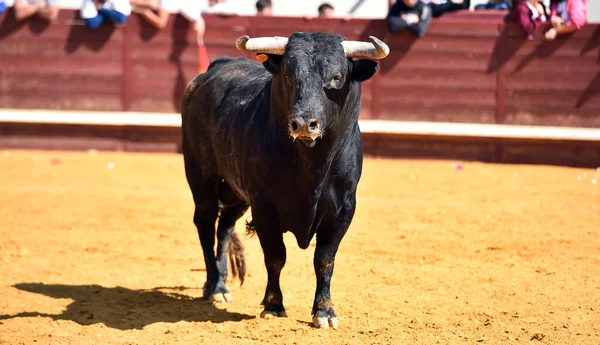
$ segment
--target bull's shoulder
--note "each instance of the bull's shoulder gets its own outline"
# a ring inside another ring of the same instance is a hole
[[[206,72],[198,75],[191,81],[187,84],[184,94],[184,102],[187,102],[198,89],[209,90],[222,90],[232,87],[238,87],[243,85],[261,88],[261,84],[264,85],[271,77],[260,63],[244,58],[233,59],[229,57],[219,57],[211,62]]]
[[[232,59],[227,57],[223,57],[213,61],[210,66],[206,74],[209,79],[216,79],[221,81],[226,80],[236,80],[236,84],[240,83],[249,82],[257,79],[265,79],[270,78],[270,73],[266,71],[262,65],[256,61],[253,61],[246,58],[242,58]]]

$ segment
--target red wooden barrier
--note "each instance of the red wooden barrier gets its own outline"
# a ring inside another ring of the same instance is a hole
[[[206,46],[211,59],[224,55],[245,56],[234,47],[234,40],[245,33],[251,36],[288,35],[295,31],[322,31],[340,34],[350,39],[367,39],[368,35],[376,35],[391,46],[391,55],[381,62],[381,72],[364,84],[362,118],[378,118],[382,119],[600,127],[600,25],[588,25],[580,32],[553,42],[526,41],[514,25],[505,25],[502,19],[505,13],[487,12],[466,12],[446,15],[434,21],[426,37],[416,40],[406,33],[390,35],[383,20],[355,20],[284,18],[207,16]],[[16,22],[10,10],[0,20],[0,108],[33,108],[178,112],[185,84],[197,74],[197,46],[190,24],[180,15],[172,15],[166,30],[156,31],[134,14],[123,29],[105,25],[98,31],[90,32],[78,21],[78,12],[62,10],[56,23],[48,25],[34,18],[24,22]]]

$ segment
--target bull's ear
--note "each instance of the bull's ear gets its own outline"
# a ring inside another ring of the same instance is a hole
[[[275,74],[279,73],[280,68],[282,59],[282,55],[266,54],[261,54],[257,56],[258,61],[262,62],[262,63],[266,70],[273,74]]]
[[[378,63],[372,60],[368,59],[361,59],[356,61],[352,61],[351,70],[350,72],[352,80],[361,82],[365,81],[369,79],[378,71],[379,67]]]

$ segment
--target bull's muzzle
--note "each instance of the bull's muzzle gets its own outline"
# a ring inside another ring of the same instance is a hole
[[[300,139],[303,143],[309,147],[313,147],[316,143],[316,139],[322,136],[320,121],[316,119],[308,119],[300,117],[295,117],[290,120],[289,127],[289,133],[293,140]]]

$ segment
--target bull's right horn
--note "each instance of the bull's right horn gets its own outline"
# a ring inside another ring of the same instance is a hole
[[[288,37],[281,37],[277,36],[273,37],[265,37],[251,38],[245,35],[238,38],[235,43],[238,50],[245,52],[251,52],[267,54],[282,55],[285,53],[285,48],[288,41]]]
[[[343,41],[342,44],[347,57],[352,58],[360,58],[381,59],[385,58],[389,53],[390,49],[385,43],[374,36],[369,36],[371,43],[359,41]]]

